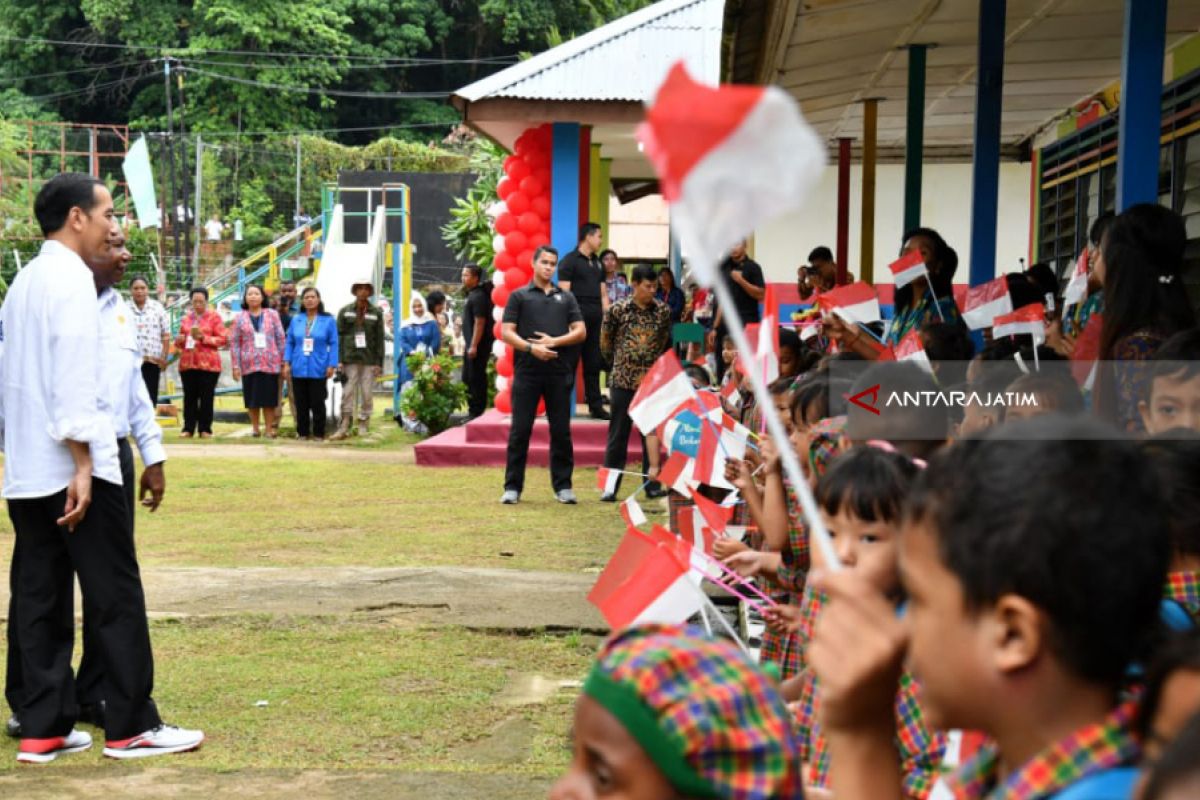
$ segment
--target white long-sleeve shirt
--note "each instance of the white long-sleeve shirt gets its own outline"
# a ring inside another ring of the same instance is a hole
[[[3,425],[5,458],[2,495],[6,498],[35,498],[53,495],[68,486],[76,468],[65,440],[89,443],[92,452],[93,476],[119,486],[122,482],[115,433],[110,417],[101,406],[101,341],[100,316],[92,274],[78,255],[59,242],[45,241],[38,256],[17,274],[0,310],[0,417]]]
[[[144,465],[149,466],[166,460],[162,431],[155,418],[155,412],[141,372],[142,356],[137,336],[137,325],[132,311],[116,290],[108,288],[98,296],[102,372],[101,407],[108,412],[116,437],[122,439],[132,434],[137,444]]]

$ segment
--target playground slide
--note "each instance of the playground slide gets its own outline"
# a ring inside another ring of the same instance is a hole
[[[382,296],[384,269],[386,253],[386,220],[384,206],[376,208],[368,242],[359,244],[344,242],[344,212],[342,204],[334,207],[315,284],[321,296],[327,311],[334,314],[343,306],[353,301],[351,288],[355,283],[370,282],[374,287],[376,295]]]

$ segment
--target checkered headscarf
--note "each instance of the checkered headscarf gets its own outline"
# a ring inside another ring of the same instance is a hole
[[[613,636],[605,644],[582,690],[616,716],[678,792],[689,796],[739,800],[802,799],[802,767],[788,712],[773,682],[732,643],[707,638],[700,630],[683,626],[652,625],[629,629]]]

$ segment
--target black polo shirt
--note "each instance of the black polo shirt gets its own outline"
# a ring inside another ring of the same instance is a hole
[[[587,258],[577,249],[562,258],[558,267],[558,281],[570,281],[570,291],[579,303],[601,304],[601,293],[605,291],[604,282],[605,273],[599,259],[595,254]]]
[[[734,282],[730,276],[733,271],[740,270],[744,279],[753,286],[765,288],[765,281],[761,266],[747,256],[741,263],[736,263],[730,258],[726,258],[721,265],[721,278],[729,288],[736,307],[743,322],[747,324],[760,322],[759,301],[749,295],[740,284]],[[722,321],[723,328],[726,322]]]
[[[548,293],[531,284],[510,293],[502,319],[503,323],[516,323],[516,333],[528,342],[540,332],[552,337],[568,334],[571,323],[584,321],[579,305],[572,293],[553,285]],[[517,351],[513,359],[516,369],[543,369],[570,374],[577,360],[577,347],[558,348],[559,358],[544,362],[527,352]]]
[[[478,354],[486,359],[491,350],[493,339],[492,311],[493,307],[489,291],[481,283],[469,292],[464,305],[462,331],[468,350],[472,341],[476,324],[483,325],[483,332],[479,346]]]

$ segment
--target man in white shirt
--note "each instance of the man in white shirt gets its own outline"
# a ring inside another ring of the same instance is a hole
[[[224,226],[219,219],[217,214],[214,213],[204,227],[207,240],[211,242],[219,242],[222,238],[224,230]]]
[[[16,535],[11,581],[10,633],[19,641],[21,697],[13,698],[23,731],[17,761],[39,763],[91,747],[91,736],[73,728],[78,710],[70,664],[74,638],[73,573],[78,575],[86,604],[95,620],[96,644],[104,669],[106,756],[126,758],[195,749],[203,735],[163,725],[152,700],[153,666],[144,598],[131,532],[131,509],[125,496],[114,420],[113,363],[103,360],[119,337],[103,328],[94,279],[83,259],[102,262],[116,233],[111,196],[100,181],[74,172],[48,180],[35,201],[35,214],[47,239],[39,255],[16,276],[0,312],[0,413],[3,419],[5,463],[3,492]]]

